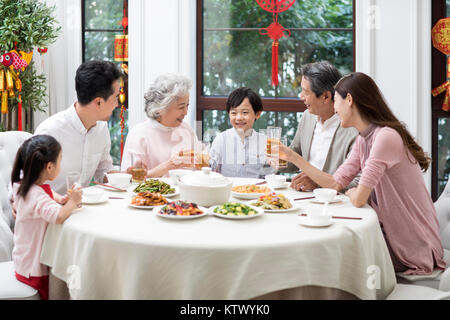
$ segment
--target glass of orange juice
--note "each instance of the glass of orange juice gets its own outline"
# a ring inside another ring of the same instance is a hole
[[[281,127],[270,126],[266,128],[267,140],[267,145],[266,147],[267,151],[267,155],[270,156],[274,157],[279,155],[272,152],[272,145],[275,145],[280,143],[280,141],[282,129]]]

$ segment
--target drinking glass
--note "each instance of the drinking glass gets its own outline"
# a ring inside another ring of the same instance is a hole
[[[278,154],[273,154],[271,146],[274,145],[279,144],[280,142],[282,128],[280,127],[276,127],[270,126],[266,128],[267,138],[267,152],[268,156],[278,156]]]
[[[76,188],[80,188],[81,186],[81,174],[78,172],[69,172],[67,176],[66,177],[66,181],[67,193],[69,194]],[[78,209],[82,207],[81,203],[77,205]]]
[[[66,177],[66,183],[67,191],[70,192],[75,188],[77,188],[81,187],[80,177],[81,177],[80,173],[78,172],[69,172],[67,176]]]
[[[135,153],[131,153],[130,155],[131,161],[131,165],[132,169],[131,170],[132,178],[132,182],[141,183],[145,181],[146,175],[146,170],[143,164],[142,159],[142,155]]]
[[[279,163],[279,168],[287,168],[288,164],[286,160],[279,159],[278,165]],[[281,137],[280,139],[280,143],[284,145],[287,145],[287,138],[285,137]]]

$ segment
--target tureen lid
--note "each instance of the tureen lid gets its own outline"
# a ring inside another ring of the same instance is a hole
[[[216,172],[212,172],[210,167],[204,167],[199,171],[193,172],[192,174],[188,174],[180,178],[181,182],[187,185],[198,186],[218,186],[225,185],[229,183],[228,179],[222,175]]]

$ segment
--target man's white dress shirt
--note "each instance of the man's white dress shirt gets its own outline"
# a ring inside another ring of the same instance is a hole
[[[340,123],[338,115],[334,114],[333,116],[322,123],[322,120],[318,117],[315,127],[311,145],[309,162],[318,169],[322,170],[324,166],[331,143],[334,135]]]
[[[112,170],[112,159],[110,155],[111,142],[107,122],[103,121],[97,121],[96,125],[88,131],[84,126],[75,109],[75,104],[72,104],[69,108],[54,115],[42,122],[35,131],[35,135],[40,134],[47,134],[53,136],[62,146],[61,172],[55,180],[49,182],[53,190],[64,195],[67,189],[66,184],[66,177],[69,172],[79,172],[81,175],[80,181],[82,186],[87,186],[93,177],[95,181],[103,182],[104,173]]]

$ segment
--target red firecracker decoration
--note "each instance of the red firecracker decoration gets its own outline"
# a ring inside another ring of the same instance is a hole
[[[260,34],[269,36],[273,40],[272,45],[272,86],[278,86],[279,83],[278,78],[278,48],[279,42],[277,41],[283,37],[289,37],[291,32],[278,23],[278,13],[282,12],[290,8],[294,4],[296,0],[255,0],[261,8],[269,12],[273,13],[273,23],[266,28],[262,28],[259,30]],[[287,35],[283,32],[287,31],[289,33]]]
[[[124,0],[123,5],[123,17],[120,23],[123,28],[123,34],[115,36],[115,49],[114,60],[118,61],[126,62],[121,65],[122,71],[128,76],[128,67],[126,63],[128,60],[128,36],[127,32],[128,22],[128,16],[127,12],[128,6],[128,0]],[[125,124],[124,113],[126,109],[125,103],[126,99],[125,85],[123,77],[120,81],[120,89],[119,100],[121,107],[120,117],[121,139],[121,160],[122,160],[124,145],[124,136]]]

